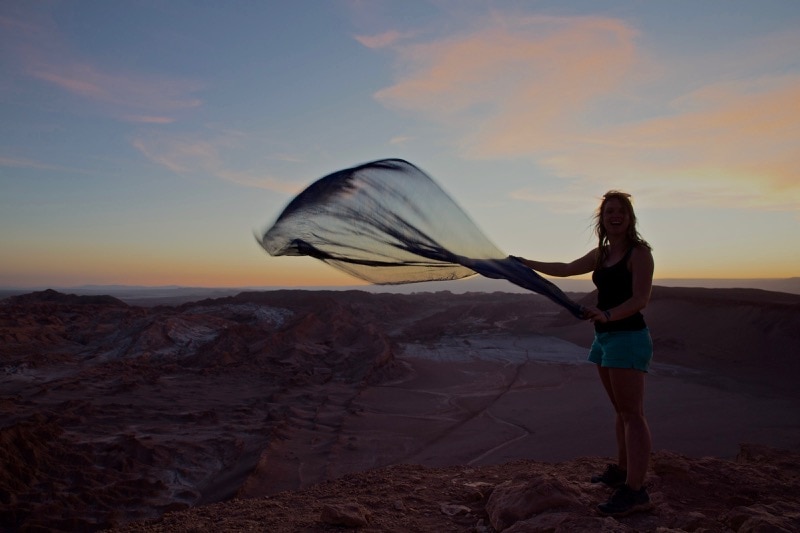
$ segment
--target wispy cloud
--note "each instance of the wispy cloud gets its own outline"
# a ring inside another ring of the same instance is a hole
[[[186,140],[150,135],[146,138],[137,138],[132,141],[132,145],[150,160],[163,166],[177,174],[182,174],[203,169],[218,169],[221,165],[218,153],[218,148],[214,143],[197,140]]]
[[[114,68],[104,67],[91,58],[79,55],[63,40],[57,27],[44,19],[35,22],[21,21],[6,17],[0,23],[7,33],[2,40],[3,44],[12,51],[20,74],[35,79],[94,104],[99,111],[123,121],[154,123],[169,123],[176,119],[169,114],[201,106],[203,101],[194,94],[203,88],[203,83],[167,75],[135,71],[122,66]]]
[[[169,124],[175,122],[175,118],[170,117],[148,116],[126,115],[121,117],[121,119],[130,122],[134,123],[153,124]]]
[[[0,156],[0,166],[19,168],[30,168],[44,170],[63,170],[63,167],[61,167],[33,160],[22,158]]]
[[[397,81],[374,95],[388,107],[412,112],[450,128],[454,143],[465,157],[490,158],[529,157],[553,174],[580,183],[649,191],[663,201],[707,205],[765,209],[800,209],[800,133],[800,76],[764,77],[759,67],[771,53],[768,38],[764,48],[749,53],[761,63],[737,67],[736,80],[691,78],[691,83],[670,83],[671,95],[662,82],[689,78],[680,66],[656,64],[644,60],[649,51],[640,48],[637,29],[620,20],[597,17],[511,17],[495,13],[476,30],[429,42],[385,41],[397,58]],[[793,37],[782,35],[772,61],[786,61],[785,43]],[[630,107],[647,107],[648,118],[636,118]],[[523,191],[516,191],[517,198],[531,198]],[[702,70],[695,61],[692,66],[694,73]]]
[[[671,114],[647,120],[608,128],[575,142],[560,154],[542,157],[541,161],[559,175],[567,177],[582,177],[595,181],[620,183],[630,189],[650,188],[663,206],[695,204],[747,208],[791,210],[800,208],[800,138],[797,127],[800,122],[800,76],[792,78],[761,79],[754,83],[739,82],[711,84],[675,100]]]
[[[110,72],[89,64],[77,62],[53,63],[45,59],[39,59],[25,66],[27,74],[31,76],[94,103],[103,105],[108,112],[122,120],[135,122],[166,123],[174,121],[174,117],[162,116],[146,116],[130,114],[128,110],[137,110],[152,113],[168,113],[198,107],[202,104],[202,100],[191,95],[202,87],[199,83],[124,71]]]
[[[395,30],[390,30],[379,34],[371,35],[355,35],[354,38],[365,47],[373,49],[382,48],[393,45],[403,40],[413,37],[414,33],[405,32],[405,33]]]
[[[392,138],[391,138],[389,142],[389,144],[394,145],[401,145],[405,144],[413,139],[412,137],[406,136],[396,136]]]
[[[636,59],[634,46],[635,30],[618,21],[601,18],[562,19],[549,17],[503,18],[495,16],[484,29],[434,42],[396,47],[401,75],[397,83],[376,93],[376,98],[388,106],[419,112],[446,123],[456,123],[472,132],[461,141],[464,151],[485,157],[512,156],[530,153],[532,147],[552,147],[560,145],[579,121],[580,115],[594,99],[618,88],[623,75],[630,70]]]
[[[237,132],[224,132],[210,135],[208,139],[195,136],[173,136],[156,133],[134,139],[132,143],[144,156],[178,174],[185,175],[209,176],[243,186],[264,189],[289,194],[297,194],[302,188],[301,184],[273,177],[268,174],[247,169],[243,170],[230,163],[248,142],[248,138]],[[272,159],[291,161],[285,154],[279,154]]]
[[[302,185],[295,183],[286,181],[266,175],[250,171],[237,171],[222,169],[218,169],[215,174],[221,179],[247,187],[259,188],[282,193],[289,195],[294,195],[298,193],[303,189]]]
[[[64,172],[62,171],[82,173],[90,173],[87,170],[56,165],[32,159],[15,157],[0,156],[0,167],[20,168]]]

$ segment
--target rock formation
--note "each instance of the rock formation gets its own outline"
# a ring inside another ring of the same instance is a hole
[[[591,473],[603,468],[608,454],[585,455],[569,426],[606,428],[604,419],[571,420],[604,399],[586,388],[592,369],[575,362],[591,337],[591,331],[537,295],[468,293],[372,294],[356,291],[276,291],[248,293],[172,306],[138,307],[107,296],[76,296],[47,291],[5,298],[0,309],[0,530],[95,531],[114,527],[131,531],[192,531],[196,529],[290,531],[344,527],[379,530],[456,531],[658,530],[755,531],[798,530],[800,425],[796,381],[800,348],[800,296],[759,291],[656,288],[647,313],[662,366],[653,376],[663,441],[674,443],[654,453],[649,483],[655,506],[653,512],[619,521],[597,515],[595,507],[609,492],[586,482]],[[674,413],[679,401],[702,393],[712,401],[695,402],[693,419],[707,406],[709,421],[720,420],[719,431],[703,422],[709,449],[732,450],[731,439],[743,436],[740,456],[714,457],[676,452],[684,442],[689,450],[704,449],[696,429]],[[574,399],[565,420],[543,408],[528,412],[531,399],[552,393],[552,407]],[[741,426],[728,427],[732,406],[740,406]],[[690,389],[673,397],[666,393],[685,381]],[[714,407],[717,397],[733,403]]]

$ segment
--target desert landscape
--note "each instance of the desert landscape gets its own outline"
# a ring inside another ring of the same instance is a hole
[[[646,407],[655,447],[647,482],[654,505],[652,511],[618,519],[600,516],[595,508],[611,491],[587,481],[614,457],[613,414],[592,365],[584,361],[593,329],[535,294],[423,292],[411,294],[294,290],[251,292],[179,304],[137,305],[109,296],[80,296],[49,290],[0,299],[0,528],[9,531],[334,531],[352,527],[361,531],[795,531],[800,529],[800,358],[800,295],[752,289],[711,289],[656,286],[645,314],[653,335],[656,356],[647,382]],[[572,293],[575,299],[592,303],[594,294]]]

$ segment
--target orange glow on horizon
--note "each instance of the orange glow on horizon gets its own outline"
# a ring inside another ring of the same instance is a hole
[[[230,263],[215,265],[170,262],[146,265],[122,265],[118,262],[95,263],[89,268],[77,261],[64,261],[56,276],[48,267],[32,268],[30,264],[21,271],[7,270],[0,276],[0,287],[63,287],[93,285],[172,286],[222,288],[251,287],[333,287],[368,286],[368,283],[309,258],[268,258],[259,265],[238,265]],[[655,279],[656,285],[659,279],[692,279],[725,280],[748,279],[784,279],[800,277],[800,273],[789,271],[778,266],[746,265],[723,270],[710,264],[707,268],[657,268]],[[590,281],[590,276],[578,276],[570,279]],[[554,283],[559,284],[560,278],[551,278]]]

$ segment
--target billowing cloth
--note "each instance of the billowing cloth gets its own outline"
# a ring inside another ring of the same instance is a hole
[[[503,279],[549,298],[579,318],[583,315],[582,307],[570,299],[556,286],[516,259],[503,253],[487,238],[468,216],[428,175],[409,162],[399,159],[384,159],[332,173],[316,181],[291,201],[274,223],[259,239],[261,246],[272,256],[311,256],[361,279],[377,284],[397,284],[465,278],[477,274],[496,279]]]

